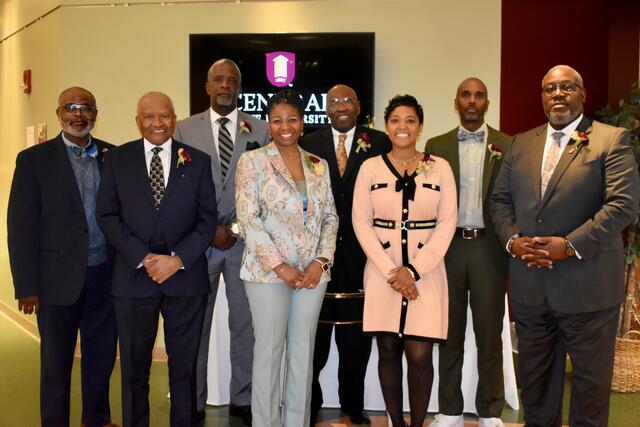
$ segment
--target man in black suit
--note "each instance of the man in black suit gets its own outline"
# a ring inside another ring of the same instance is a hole
[[[56,138],[22,151],[17,158],[8,207],[8,245],[10,262],[18,308],[26,314],[36,313],[41,341],[41,373],[40,406],[42,426],[69,425],[71,372],[78,331],[81,336],[82,426],[112,426],[109,403],[109,381],[115,361],[117,335],[112,298],[110,293],[108,251],[107,242],[96,221],[96,201],[104,153],[114,146],[89,135],[97,116],[96,99],[87,89],[72,86],[61,93],[58,100],[57,116],[63,130]]]
[[[329,165],[333,194],[340,221],[334,264],[331,269],[331,280],[328,285],[316,335],[311,410],[311,424],[313,425],[323,402],[322,391],[318,378],[328,359],[332,333],[335,324],[335,337],[339,355],[339,395],[342,410],[349,415],[352,424],[369,425],[371,420],[364,414],[364,381],[371,348],[371,337],[362,334],[362,320],[364,296],[362,279],[366,257],[355,236],[351,221],[351,211],[354,187],[358,171],[364,160],[390,151],[391,143],[385,134],[372,128],[357,126],[360,107],[355,90],[345,85],[339,84],[330,89],[327,95],[327,114],[331,121],[331,126],[320,130],[304,138],[301,147],[325,159]]]
[[[116,251],[112,288],[120,337],[123,420],[124,426],[149,426],[148,382],[152,351],[157,332],[159,313],[163,315],[166,348],[168,356],[171,403],[170,426],[196,426],[195,370],[196,358],[208,286],[207,263],[204,253],[213,237],[217,225],[215,199],[209,155],[172,139],[176,123],[173,105],[169,97],[160,92],[149,92],[139,99],[136,121],[143,138],[125,144],[113,151],[106,164],[98,201],[98,221]]]

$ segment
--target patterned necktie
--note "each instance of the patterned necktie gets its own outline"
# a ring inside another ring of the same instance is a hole
[[[152,149],[153,154],[150,165],[149,176],[156,209],[158,210],[165,191],[164,180],[164,175],[162,162],[158,153],[164,149],[161,147],[156,147]]]
[[[544,196],[549,181],[558,162],[560,155],[560,149],[561,139],[565,134],[562,132],[554,132],[552,135],[553,141],[548,150],[542,170],[541,181],[541,197]]]
[[[219,153],[222,176],[222,180],[224,181],[226,177],[231,160],[233,151],[233,144],[230,133],[226,127],[226,125],[230,120],[226,117],[220,117],[217,121],[219,125],[218,142]]]
[[[339,171],[341,177],[343,176],[346,168],[347,162],[347,155],[345,143],[346,138],[347,134],[343,133],[339,134],[338,145],[336,151],[336,155],[337,163]]]
[[[484,142],[485,131],[469,132],[463,129],[459,128],[457,134],[458,141],[473,140],[477,142]]]

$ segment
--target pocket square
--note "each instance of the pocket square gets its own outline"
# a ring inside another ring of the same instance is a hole
[[[260,144],[258,142],[254,141],[252,142],[247,142],[246,147],[246,151],[249,151],[254,150],[260,148]]]

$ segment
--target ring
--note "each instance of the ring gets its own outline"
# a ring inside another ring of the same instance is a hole
[[[301,285],[301,281],[297,281],[295,284],[296,286],[300,286]]]

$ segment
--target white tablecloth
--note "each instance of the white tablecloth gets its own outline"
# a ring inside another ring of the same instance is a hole
[[[230,373],[228,315],[228,308],[223,280],[221,280],[216,300],[209,347],[208,378],[208,405],[223,405],[229,403],[229,389]],[[462,377],[462,388],[464,399],[464,412],[476,414],[475,395],[477,384],[477,352],[472,324],[472,314],[468,308],[465,348]],[[515,410],[519,410],[519,405],[512,354],[511,338],[507,310],[505,310],[502,335],[503,347],[503,366],[505,386],[505,398],[508,405]],[[339,407],[337,375],[338,355],[333,339],[328,362],[321,374],[320,379],[323,391],[324,407]],[[377,374],[378,355],[375,338],[365,381],[365,409],[384,410],[384,405]],[[436,344],[433,355],[434,367],[434,380],[428,412],[438,412],[437,392],[438,384],[438,349]],[[404,389],[405,393],[404,406],[408,412],[407,384],[405,379]]]

